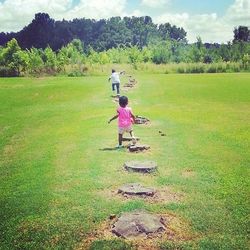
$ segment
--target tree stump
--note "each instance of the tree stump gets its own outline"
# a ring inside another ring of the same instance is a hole
[[[135,124],[147,124],[150,120],[144,117],[136,115],[135,120]]]
[[[146,173],[150,173],[155,171],[157,170],[157,166],[156,162],[150,161],[129,161],[124,163],[124,168],[129,171],[140,172]]]
[[[112,232],[118,236],[122,237],[126,239],[141,238],[146,238],[148,234],[157,233],[165,230],[165,225],[163,224],[163,220],[160,216],[147,213],[148,212],[141,211],[143,212],[138,211],[138,212],[125,213],[121,215],[119,219],[117,221],[112,227]]]
[[[131,184],[126,184],[121,187],[118,189],[118,193],[125,195],[145,196],[153,196],[155,194],[155,190],[152,188],[144,187],[140,184],[136,183],[129,183]]]
[[[144,151],[150,149],[150,146],[148,145],[136,144],[134,145],[128,145],[128,148],[130,152],[137,152]]]

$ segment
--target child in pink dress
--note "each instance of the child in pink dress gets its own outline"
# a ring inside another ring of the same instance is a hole
[[[119,103],[120,107],[117,110],[117,115],[116,115],[109,120],[108,123],[109,123],[113,120],[118,118],[118,139],[119,145],[118,143],[118,148],[121,148],[122,146],[122,140],[124,132],[128,132],[131,135],[133,143],[135,143],[135,138],[133,133],[132,122],[136,121],[135,120],[135,117],[132,112],[132,109],[129,107],[127,107],[128,103],[128,98],[125,96],[121,96],[119,99]]]

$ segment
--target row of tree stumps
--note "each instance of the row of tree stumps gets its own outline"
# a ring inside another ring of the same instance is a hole
[[[147,238],[148,236],[152,236],[152,234],[157,233],[164,231],[166,226],[162,217],[157,215],[152,214],[145,211],[134,211],[132,212],[124,213],[118,218],[115,216],[113,216],[114,222],[111,229],[112,233],[120,237],[127,239]],[[120,187],[117,191],[117,193],[125,196],[126,197],[130,196],[135,197],[152,197],[156,194],[156,190],[150,187],[146,187],[138,183],[129,183]],[[134,172],[138,172],[142,174],[150,174],[157,171],[157,163],[153,161],[147,161],[129,161],[125,162],[123,167],[125,171]],[[139,139],[140,138],[136,138],[137,144],[128,144],[127,149],[132,153],[136,153],[145,151],[151,148],[149,147],[151,146],[138,143]],[[127,91],[131,89],[136,85],[137,81],[130,76],[129,77],[128,83],[124,83],[123,90]],[[138,124],[146,124],[150,122],[147,118],[140,116],[136,116],[135,123]],[[123,140],[125,141],[129,141],[132,139],[129,137],[124,137]]]

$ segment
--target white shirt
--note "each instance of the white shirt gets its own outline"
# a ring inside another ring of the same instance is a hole
[[[120,76],[119,78],[120,72],[115,72],[113,73],[112,73],[110,77],[111,81],[113,84],[116,83],[120,83]]]

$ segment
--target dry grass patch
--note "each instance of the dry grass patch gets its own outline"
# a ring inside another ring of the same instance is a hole
[[[183,193],[175,192],[171,187],[167,187],[159,189],[155,189],[156,191],[154,195],[153,196],[143,195],[133,195],[118,193],[118,191],[119,187],[115,188],[98,191],[97,194],[103,198],[107,199],[115,199],[122,202],[126,202],[130,200],[142,199],[148,202],[153,204],[158,203],[175,203],[180,202],[184,199],[184,195]]]
[[[187,221],[172,213],[166,213],[164,214],[158,214],[158,216],[162,217],[163,224],[165,225],[166,229],[165,231],[149,234],[144,238],[130,240],[122,239],[128,243],[132,243],[133,247],[138,250],[158,250],[160,249],[159,245],[164,242],[169,241],[178,242],[182,242],[194,240],[200,236],[197,233],[192,231],[191,227]],[[119,219],[116,217],[112,219],[108,219],[102,223],[90,233],[85,235],[85,238],[81,242],[76,248],[78,250],[83,250],[90,249],[91,245],[96,241],[101,240],[114,240],[122,238],[117,236],[112,233],[112,225]]]

